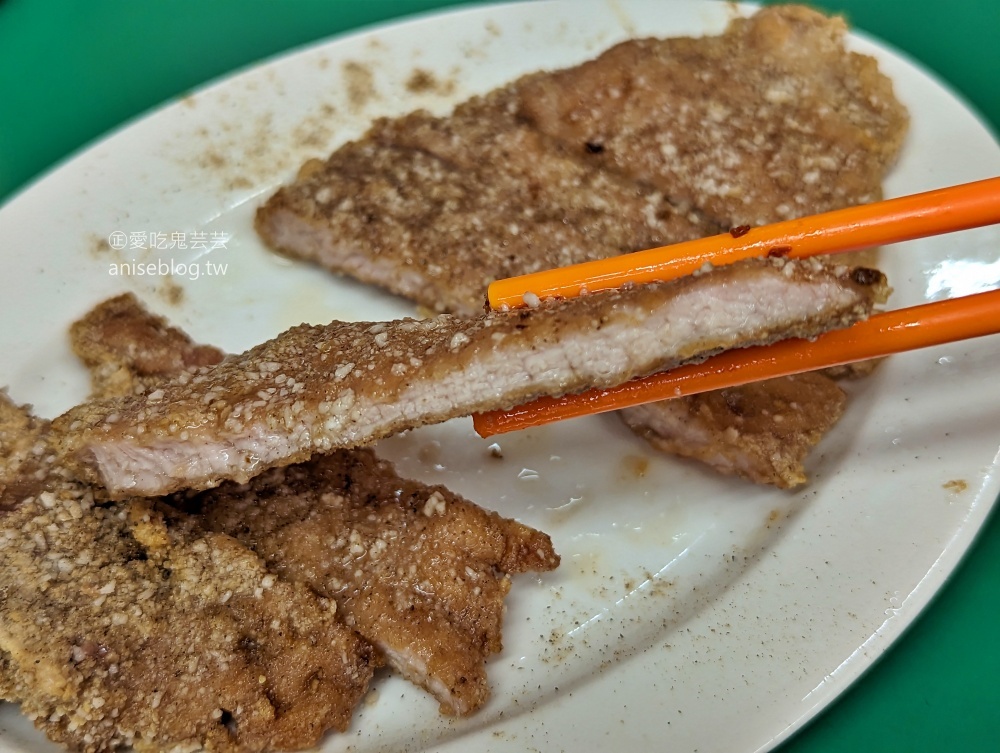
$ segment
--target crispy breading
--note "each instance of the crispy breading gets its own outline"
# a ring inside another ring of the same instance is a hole
[[[726,474],[734,474],[758,483],[790,489],[807,481],[803,464],[810,451],[843,413],[847,396],[830,378],[818,373],[807,373],[691,396],[685,400],[667,400],[621,410],[622,419],[655,447],[669,453],[699,460]]]
[[[223,751],[289,750],[312,747],[328,729],[344,730],[379,661],[372,647],[339,621],[334,603],[270,575],[257,557],[232,538],[205,530],[198,519],[151,500],[95,501],[94,490],[68,476],[48,444],[49,424],[0,394],[0,698],[14,702],[53,740],[83,751],[105,751],[128,745],[150,751],[184,746]],[[142,351],[149,338],[136,338],[137,349],[123,351],[119,384],[139,384],[151,374],[129,372],[132,362],[149,363],[149,353],[165,354],[163,348]],[[150,316],[132,300],[123,308],[113,302],[127,333],[142,332]],[[166,348],[186,349],[185,338],[172,337]],[[165,360],[182,369],[180,357]]]
[[[422,112],[377,121],[363,138],[344,146],[323,162],[313,161],[257,211],[256,227],[266,243],[281,252],[381,286],[432,309],[474,315],[490,281],[752,225],[814,213],[880,198],[882,176],[897,157],[909,118],[873,59],[846,50],[844,22],[799,6],[777,6],[734,21],[719,37],[627,40],[590,62],[560,71],[529,74],[486,95],[465,101],[445,118]],[[682,398],[660,410],[658,448],[682,448],[693,430],[704,439],[697,457],[706,462],[739,452],[744,435],[731,442],[709,421],[699,423],[701,400]],[[684,433],[668,437],[668,427],[682,424],[665,418],[684,415]],[[831,373],[858,375],[871,366],[851,365]],[[741,462],[753,465],[758,450],[751,444]],[[794,468],[800,461],[795,450],[780,462]],[[717,440],[723,454],[707,450]]]
[[[328,729],[344,730],[379,661],[371,646],[337,619],[335,603],[268,573],[260,559],[233,538],[205,530],[196,517],[179,513],[155,500],[95,501],[93,489],[70,478],[47,447],[31,470],[32,496],[15,496],[26,484],[9,483],[1,501],[6,511],[0,514],[0,658],[5,666],[0,689],[53,740],[82,751],[108,751],[125,745],[148,751],[185,747],[222,751],[290,750],[312,747]]]
[[[70,337],[73,350],[90,371],[92,383],[91,398],[114,397],[144,392],[155,387],[166,378],[204,366],[213,365],[221,361],[224,356],[218,348],[194,343],[187,334],[172,326],[162,317],[156,316],[143,307],[130,292],[102,302],[70,327]]]
[[[409,679],[434,693],[447,713],[470,714],[489,697],[485,661],[500,648],[504,598],[510,586],[510,574],[551,569],[559,563],[548,535],[484,510],[439,486],[433,487],[400,478],[388,462],[377,459],[370,450],[341,451],[313,461],[264,474],[245,487],[231,485],[179,502],[188,509],[204,510],[199,520],[211,529],[233,535],[266,559],[268,568],[283,578],[304,583],[313,591],[338,601],[341,617],[381,651],[391,665]],[[144,344],[152,341],[156,350],[190,347],[185,334],[178,333],[163,347],[158,339],[142,338],[125,347],[117,345],[116,363],[128,382],[141,378],[135,372],[145,360]],[[116,306],[118,326],[126,334],[142,330],[151,315],[134,299],[126,307]],[[81,322],[102,321],[93,312]],[[106,310],[113,301],[99,305],[94,312]],[[449,572],[447,584],[441,582],[442,572]],[[333,577],[341,586],[331,589]]]
[[[45,423],[33,416],[29,406],[18,406],[8,395],[6,389],[0,389],[0,517],[7,511],[7,500],[16,499],[17,493],[9,493],[9,484],[19,478],[19,471],[45,427]],[[14,665],[9,653],[0,648],[0,700],[16,701],[13,681]]]
[[[553,569],[559,560],[547,535],[484,510],[445,489],[399,478],[389,463],[377,459],[370,450],[345,451],[262,475],[245,488],[230,484],[210,493],[170,500],[190,511],[201,509],[205,514],[183,515],[160,503],[131,501],[111,508],[128,511],[130,534],[147,550],[146,559],[167,557],[169,538],[193,527],[231,534],[265,557],[267,569],[278,577],[276,582],[293,581],[340,604],[338,616],[374,644],[391,665],[414,682],[434,693],[446,713],[469,714],[489,698],[485,661],[500,648],[504,601],[514,573]],[[140,331],[151,315],[135,300],[122,308],[117,300],[97,306],[97,313],[115,307],[117,324],[124,333]],[[142,345],[150,339],[140,339],[127,348],[119,344],[115,362],[124,383],[143,383],[131,369],[146,360]],[[274,641],[259,641],[253,650],[276,655],[281,651],[293,665],[307,660],[315,645],[297,640],[274,645]],[[181,335],[163,348],[188,347],[189,341]],[[220,541],[236,544],[224,536],[210,544],[218,550]],[[82,322],[101,321],[92,312]],[[154,339],[155,352],[162,353],[162,344]],[[9,422],[0,413],[0,427]]]
[[[505,597],[511,585],[509,574],[553,569],[560,563],[548,535],[483,509],[440,486],[430,486],[398,477],[390,464],[364,449],[339,451],[299,465],[270,470],[243,486],[228,484],[186,502],[201,509],[207,526],[234,536],[261,556],[274,572],[336,601],[345,621],[383,652],[390,666],[437,697],[444,713],[468,714],[480,707],[489,696],[485,661],[500,649]]]
[[[5,701],[11,701],[16,702],[17,700],[13,677],[15,669],[9,654],[0,650],[0,702]]]
[[[266,243],[278,251],[381,286],[436,311],[475,314],[492,280],[718,233],[743,224],[756,225],[878,199],[884,174],[897,157],[909,119],[874,59],[845,49],[845,23],[800,6],[777,6],[734,20],[721,36],[632,40],[619,44],[592,61],[561,71],[530,74],[486,95],[463,102],[446,118],[422,112],[377,121],[363,138],[342,146],[325,161],[313,160],[258,210],[255,226]]]
[[[290,464],[333,449],[362,446],[402,430],[484,410],[508,407],[545,394],[563,394],[588,388],[610,386],[729,348],[815,334],[862,319],[886,292],[884,276],[874,271],[825,266],[816,260],[767,259],[733,265],[667,283],[628,287],[510,312],[492,312],[474,320],[445,315],[422,321],[362,322],[296,327],[272,340],[192,375],[186,374],[149,394],[92,403],[70,411],[53,422],[61,453],[76,470],[116,496],[165,494],[182,488],[208,488],[228,479],[244,481],[270,467]]]
[[[434,310],[473,316],[482,310],[486,288],[495,279],[604,257],[721,231],[689,210],[680,210],[665,201],[661,192],[592,167],[515,119],[516,85],[464,103],[448,119],[417,112],[398,120],[378,120],[364,139],[345,145],[324,162],[307,162],[294,183],[279,190],[257,213],[256,228],[267,244],[282,252],[383,287]]]
[[[24,458],[39,435],[45,429],[45,422],[32,414],[29,406],[16,404],[9,396],[6,389],[0,389],[0,479],[11,469]]]
[[[749,18],[735,18],[723,34],[715,37],[629,40],[578,67],[534,78],[523,86],[519,113],[542,132],[561,141],[568,150],[587,156],[593,163],[658,187],[672,201],[689,203],[725,226],[757,225],[879,199],[882,176],[895,161],[908,125],[908,116],[873,58],[845,50],[846,23],[798,5],[765,7]]]
[[[39,484],[34,472],[44,457],[45,445],[40,440],[49,429],[49,422],[33,415],[30,406],[16,404],[3,388],[0,392],[0,515],[2,515],[6,504],[13,504],[17,498],[31,495]]]

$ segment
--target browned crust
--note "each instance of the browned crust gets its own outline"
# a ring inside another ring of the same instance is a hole
[[[329,728],[344,730],[378,663],[370,646],[336,620],[334,609],[303,587],[276,580],[250,552],[229,537],[207,532],[193,519],[149,501],[96,504],[89,488],[61,478],[58,468],[53,468],[42,492],[0,515],[0,654],[5,658],[4,693],[53,740],[82,751],[106,751],[130,745],[142,751],[190,745],[223,752],[311,748]]]
[[[777,6],[736,20],[718,37],[628,40],[593,60],[566,70],[530,74],[484,96],[467,100],[444,118],[422,112],[377,121],[362,139],[304,167],[297,180],[274,195],[257,213],[257,230],[272,248],[381,286],[430,308],[474,315],[488,284],[497,279],[868,201],[881,197],[881,178],[895,160],[908,127],[908,116],[874,59],[845,50],[845,23],[800,6]],[[831,370],[835,377],[864,375],[872,363]],[[684,445],[661,434],[660,449]]]
[[[788,489],[804,484],[807,480],[804,464],[806,457],[842,415],[846,405],[846,395],[831,379],[817,372],[776,379],[627,409],[619,412],[625,422],[658,449],[668,453],[701,461],[721,473],[740,476],[753,482]]]
[[[532,74],[461,104],[446,118],[422,112],[377,121],[365,136],[340,148],[325,161],[313,160],[258,210],[255,226],[266,244],[281,252],[383,287],[433,310],[475,315],[490,281],[713,234],[736,226],[756,225],[879,199],[883,175],[897,157],[909,119],[874,59],[845,50],[843,21],[799,6],[778,6],[732,22],[724,34],[715,37],[631,40],[617,45],[590,62],[564,70]]]
[[[127,293],[102,302],[70,327],[70,338],[73,351],[90,371],[92,382],[91,398],[114,397],[142,392],[165,379],[186,371],[219,363],[225,355],[218,348],[194,343],[187,334],[172,326],[162,317],[152,314],[140,304],[133,294]]]
[[[8,508],[16,504],[19,498],[30,495],[39,484],[29,469],[37,466],[44,447],[39,441],[49,428],[49,422],[34,416],[29,405],[17,405],[8,395],[5,389],[0,389],[0,516]]]
[[[229,478],[243,481],[270,466],[299,462],[315,453],[362,445],[401,430],[483,410],[508,407],[543,394],[562,394],[594,386],[609,386],[738,345],[757,344],[784,337],[809,336],[863,318],[886,289],[880,273],[855,278],[851,270],[778,260],[757,260],[672,282],[605,292],[515,312],[489,314],[475,320],[444,316],[429,320],[301,326],[194,376],[187,375],[145,395],[84,405],[55,420],[61,453],[83,474],[119,496],[133,487],[137,493],[166,493],[183,487],[204,488]],[[694,315],[712,297],[730,289],[741,291],[733,307],[718,307],[721,319]],[[777,284],[783,292],[803,291],[810,302],[769,312]],[[620,358],[608,365],[603,347],[620,348]],[[152,474],[142,464],[164,460],[170,465]],[[811,299],[813,289],[830,299],[821,306]],[[220,456],[225,466],[208,466]]]
[[[520,114],[540,130],[602,167],[661,188],[672,201],[691,203],[716,222],[730,226],[757,225],[879,199],[882,176],[895,160],[908,127],[908,115],[894,95],[891,81],[879,71],[875,59],[844,49],[845,23],[799,5],[767,7],[748,18],[736,18],[720,37],[629,40],[614,47],[592,61],[567,70],[533,78],[522,90]]]
[[[439,698],[443,713],[469,714],[490,697],[485,661],[500,649],[504,601],[514,573],[552,569],[560,562],[547,535],[482,509],[445,489],[403,479],[368,450],[345,451],[265,474],[245,488],[230,484],[210,493],[170,500],[190,511],[184,514],[158,500],[94,503],[93,489],[67,478],[48,447],[35,459],[31,494],[7,495],[13,515],[0,519],[0,544],[19,526],[45,529],[48,558],[66,553],[54,587],[43,558],[24,565],[22,552],[0,551],[0,588],[5,606],[23,610],[26,620],[59,622],[55,636],[29,637],[17,617],[0,617],[0,697],[21,702],[52,739],[78,747],[102,749],[130,742],[142,750],[189,743],[223,750],[296,749],[313,744],[326,728],[344,729],[373,669],[386,655],[395,669]],[[48,442],[28,410],[0,396],[0,450],[27,437],[34,446]],[[140,333],[151,317],[137,301],[116,299],[100,305],[83,320],[92,324],[113,308],[118,329]],[[134,347],[118,349],[115,360],[125,382],[138,382],[132,366],[148,362],[142,344],[150,339],[133,338]],[[109,633],[91,607],[96,591],[102,611],[129,617]],[[171,344],[154,337],[154,353],[190,347],[189,339],[176,329]],[[60,653],[82,657],[67,670],[50,659]],[[50,598],[27,603],[40,582]],[[47,667],[44,678],[25,670],[38,662]],[[93,710],[86,707],[91,692],[104,701]],[[185,660],[199,664],[196,676],[185,672]],[[164,359],[184,374],[179,358]],[[8,578],[15,572],[21,582],[13,589]],[[117,667],[109,677],[103,668],[110,661]],[[205,708],[215,693],[219,709]],[[268,704],[250,692],[263,690]],[[137,602],[142,614],[128,611]],[[149,693],[158,700],[149,710]]]
[[[325,160],[306,163],[295,182],[279,190],[257,211],[255,227],[266,243],[276,250],[383,287],[434,310],[475,316],[482,308],[486,287],[495,279],[587,261],[719,232],[721,228],[700,218],[697,213],[671,205],[659,191],[589,165],[515,118],[516,84],[464,103],[447,119],[416,112],[398,120],[378,120],[362,140],[345,145]]]
[[[305,464],[271,470],[242,487],[228,484],[186,502],[203,510],[205,522],[213,529],[231,534],[253,549],[275,572],[335,601],[346,622],[382,651],[393,668],[437,697],[445,714],[469,714],[490,697],[485,661],[500,649],[505,597],[511,585],[508,574],[555,569],[559,561],[548,535],[478,507],[441,486],[430,486],[400,478],[389,464],[366,450],[338,451]]]
[[[253,553],[228,536],[210,532],[193,516],[181,514],[157,500],[96,501],[95,489],[70,478],[52,451],[50,425],[0,393],[0,698],[16,703],[50,739],[80,751],[107,751],[129,746],[142,751],[201,748],[218,751],[292,750],[313,747],[330,728],[344,731],[380,660],[373,647],[339,621],[334,603],[317,597],[310,589],[275,579]],[[123,297],[100,305],[73,334],[119,333],[118,341],[104,345],[93,339],[91,352],[113,353],[113,359],[94,358],[88,364],[97,370],[112,359],[121,371],[120,384],[138,384],[153,377],[149,364],[160,363],[161,378],[188,368],[190,354],[218,352],[192,345],[186,336],[146,312],[132,297]]]

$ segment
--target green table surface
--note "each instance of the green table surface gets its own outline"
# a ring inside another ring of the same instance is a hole
[[[377,22],[462,4],[453,0],[123,0],[0,0],[0,201],[110,129],[210,79],[295,46]],[[1000,517],[993,515],[953,578],[907,633],[842,697],[780,749],[785,753],[821,753],[836,751],[1000,751],[1000,629]],[[1000,1],[992,0],[828,0],[822,7],[845,14],[853,25],[901,49],[943,78],[980,112],[998,133],[1000,126]]]

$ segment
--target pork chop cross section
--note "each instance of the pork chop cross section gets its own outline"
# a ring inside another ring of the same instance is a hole
[[[882,273],[827,265],[816,260],[763,259],[716,269],[675,281],[606,291],[565,301],[545,302],[532,309],[488,313],[474,320],[443,315],[431,319],[301,325],[236,357],[177,379],[148,394],[92,403],[70,411],[53,422],[60,450],[80,475],[105,487],[112,497],[158,495],[182,489],[208,489],[230,478],[243,482],[268,468],[303,461],[318,453],[365,445],[400,431],[492,409],[507,408],[543,395],[561,395],[595,387],[609,387],[730,348],[761,344],[790,337],[810,337],[864,318],[887,291]]]

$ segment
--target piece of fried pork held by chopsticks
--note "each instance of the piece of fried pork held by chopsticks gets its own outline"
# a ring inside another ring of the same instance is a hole
[[[370,449],[344,450],[258,476],[249,485],[226,484],[210,493],[170,498],[185,509],[202,513],[196,518],[206,529],[231,535],[264,559],[269,571],[337,603],[339,617],[374,646],[391,667],[439,699],[443,714],[471,714],[490,697],[485,662],[500,649],[505,601],[513,574],[554,569],[560,561],[547,534],[487,511],[443,488],[400,478],[388,462],[378,459]],[[95,377],[103,372],[103,364],[114,363],[117,385],[130,385],[129,394],[157,387],[149,372],[165,375],[183,373],[189,368],[185,354],[207,350],[147,310],[130,294],[103,302],[71,328],[73,343],[93,343],[103,357],[87,360]],[[109,382],[94,380],[98,388]],[[152,369],[150,363],[167,365]]]
[[[270,467],[291,464],[334,449],[362,446],[399,431],[491,409],[513,406],[541,395],[557,395],[621,383],[728,349],[792,337],[807,337],[863,319],[886,293],[885,278],[878,272],[825,265],[817,260],[757,259],[665,283],[611,290],[563,301],[545,301],[532,309],[488,313],[475,320],[444,315],[421,321],[333,323],[325,326],[300,326],[221,364],[181,377],[146,395],[92,403],[67,412],[54,423],[61,453],[80,475],[106,488],[112,496],[163,494],[186,488],[208,488],[230,478],[242,482]]]
[[[577,295],[655,279],[677,279],[707,262],[726,265],[780,248],[784,258],[805,259],[848,253],[870,245],[910,240],[1000,223],[1000,176],[757,228],[742,234],[726,234],[638,253],[625,263],[619,257],[493,283],[488,292],[491,305],[505,311],[542,296]],[[573,417],[640,405],[644,403],[825,369],[1000,332],[1000,289],[878,313],[847,328],[829,331],[810,339],[788,339],[765,346],[731,350],[673,370],[650,375],[613,388],[597,389],[559,397],[544,397],[511,409],[475,415],[474,426],[482,437]],[[859,269],[862,276],[873,273]]]
[[[234,536],[258,553],[274,572],[337,602],[341,617],[380,650],[391,667],[438,698],[443,713],[465,715],[479,708],[490,697],[485,662],[502,647],[501,631],[511,574],[551,570],[560,563],[548,535],[478,507],[441,486],[430,486],[398,477],[391,465],[366,449],[337,451],[306,463],[270,470],[243,486],[227,484],[186,501],[186,506],[201,509],[207,526]]]
[[[101,502],[92,488],[71,478],[48,445],[48,426],[0,394],[0,411],[11,426],[20,411],[33,448],[28,456],[4,465],[0,520],[0,659],[5,671],[0,686],[4,699],[21,704],[22,711],[51,739],[73,749],[95,753],[130,746],[139,751],[201,749],[237,752],[304,749],[316,745],[328,729],[345,730],[379,660],[372,647],[338,619],[334,602],[317,597],[310,589],[277,579],[252,552],[229,536],[209,531],[196,519],[150,499]]]

